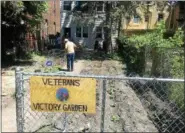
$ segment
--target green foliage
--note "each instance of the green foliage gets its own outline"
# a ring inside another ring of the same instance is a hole
[[[116,60],[120,60],[120,58],[118,54],[116,53],[110,53],[107,55],[105,56],[108,57],[110,59]]]
[[[174,76],[172,77],[179,78],[183,78],[184,76],[184,71],[183,73],[184,65],[184,55],[179,56],[181,55],[176,55],[171,59],[172,61],[172,70],[171,68],[170,73]]]
[[[169,99],[176,102],[176,103],[180,109],[184,111],[185,107],[184,109],[184,83],[172,83],[169,88],[170,94],[169,95]]]
[[[135,72],[141,75],[146,73],[142,69],[142,68],[146,68],[146,63],[148,60],[144,59],[151,54],[151,60],[149,60],[152,65],[151,74],[153,75],[150,76],[155,76],[156,72],[158,76],[165,76],[173,78],[184,78],[184,59],[183,40],[184,35],[182,30],[181,29],[177,29],[173,36],[168,37],[164,37],[165,32],[169,32],[165,29],[165,25],[162,21],[154,30],[154,31],[139,35],[134,35],[130,37],[127,37],[123,35],[121,35],[118,41],[120,45],[119,46],[119,50],[120,55],[124,58],[124,60],[127,65],[127,69],[131,72]],[[179,107],[184,109],[184,94],[183,96],[184,88],[184,84],[178,85],[174,83],[167,88],[170,90],[169,96],[169,100],[175,101]],[[147,47],[151,48],[151,53],[150,53],[146,56],[144,53]],[[162,56],[163,60],[160,60]],[[162,75],[160,75],[164,73],[166,74]],[[153,70],[155,72],[153,73],[152,72]]]
[[[62,69],[62,67],[58,65],[59,66],[46,67],[44,68],[44,72],[47,73],[52,73],[57,72]]]
[[[145,34],[141,35],[133,35],[132,37],[128,38],[127,43],[128,41],[129,45],[133,45],[137,48],[143,47],[144,46],[159,47],[172,48],[181,47],[183,44],[183,31],[180,29],[178,29],[173,37],[170,37],[166,39],[163,37],[165,32],[167,32],[166,28],[165,27],[165,22],[163,21],[161,21],[154,30],[153,32],[149,32]]]
[[[25,9],[24,11],[25,13],[30,15],[29,19],[27,16],[26,18],[27,22],[33,29],[37,27],[34,27],[41,22],[42,22],[43,16],[43,14],[47,12],[48,10],[49,5],[48,4],[46,1],[24,1],[23,4],[24,2]]]
[[[117,115],[112,115],[111,117],[111,121],[116,122],[120,120],[120,117]]]
[[[120,35],[118,42],[119,46],[118,51],[119,49],[118,53],[119,51],[119,56],[122,57],[122,60],[125,64],[126,62],[127,69],[126,67],[127,73],[128,74],[129,74],[133,72],[134,72],[140,75],[141,77],[143,74],[144,63],[143,63],[145,58],[144,58],[143,54],[144,56],[144,50],[143,46],[142,48],[136,48],[136,46],[134,46],[134,45],[127,42],[128,39],[129,38],[123,35]]]
[[[48,3],[45,1],[4,1],[1,6],[2,8],[2,20],[8,24],[10,25],[14,23],[20,25],[20,21],[23,20],[29,25],[33,28],[34,27],[41,22],[43,17],[43,13],[47,12],[48,8]]]
[[[166,50],[169,49],[173,49],[171,48],[178,49],[176,48],[182,49],[183,41],[183,31],[180,29],[177,30],[172,37],[164,38],[164,34],[168,31],[165,28],[165,24],[162,20],[162,22],[158,24],[158,25],[154,31],[139,35],[134,35],[130,37],[126,37],[122,34],[119,39],[120,44],[121,44],[119,49],[120,49],[121,54],[125,56],[125,61],[129,64],[128,68],[132,70],[136,70],[137,73],[143,73],[143,67],[145,67],[145,62],[146,64],[145,57],[145,49],[146,47],[150,47],[152,51],[151,50],[152,63],[151,76],[154,76],[159,75],[160,72],[158,67],[162,65],[163,62],[160,61],[161,57],[166,58],[164,57],[172,56],[174,52],[175,51],[168,52],[163,50],[166,48]],[[172,61],[168,61],[171,63],[172,62],[173,66],[172,68],[174,71],[174,65],[180,64]],[[174,77],[174,73],[178,73],[177,72],[170,71],[172,72],[169,72],[173,78]],[[182,65],[178,66],[176,68],[182,67]],[[135,66],[139,66],[140,67],[135,68]],[[181,64],[183,64],[182,60]],[[168,59],[171,60],[173,59]]]

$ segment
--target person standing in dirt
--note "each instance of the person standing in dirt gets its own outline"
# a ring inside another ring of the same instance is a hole
[[[56,48],[60,49],[61,47],[61,43],[62,45],[61,40],[60,33],[58,32],[57,31],[55,43],[56,44]]]
[[[67,53],[67,67],[68,71],[73,71],[74,69],[74,64],[75,52],[75,48],[77,48],[77,46],[72,42],[67,39],[64,40],[65,45],[65,49]]]

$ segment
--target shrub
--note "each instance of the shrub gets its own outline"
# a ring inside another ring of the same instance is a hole
[[[118,40],[119,50],[119,54],[124,60],[127,66],[127,73],[134,72],[141,76],[145,75],[146,69],[147,58],[151,55],[151,59],[149,60],[152,65],[149,72],[150,76],[158,77],[159,76],[171,78],[184,78],[184,51],[182,45],[183,47],[183,36],[184,36],[183,32],[180,28],[175,32],[171,32],[171,30],[169,34],[166,33],[168,32],[165,28],[164,22],[162,22],[151,32],[146,33],[141,35],[135,35],[128,37],[121,34]],[[168,88],[170,92],[168,96],[169,100],[172,100],[176,102],[178,106],[182,109],[184,109],[184,84],[180,85],[179,85],[172,83]],[[145,55],[146,51],[148,48],[150,49],[147,56]]]

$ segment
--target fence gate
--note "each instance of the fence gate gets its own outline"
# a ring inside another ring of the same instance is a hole
[[[185,128],[184,119],[184,79],[173,79],[130,77],[126,77],[122,75],[114,76],[79,75],[54,73],[29,73],[21,71],[18,67],[16,70],[16,108],[17,130],[19,132],[88,132],[114,132],[123,132],[121,131],[134,132],[183,132]]]

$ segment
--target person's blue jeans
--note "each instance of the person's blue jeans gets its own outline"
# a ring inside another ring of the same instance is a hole
[[[75,54],[73,53],[69,53],[71,54],[67,54],[67,67],[68,71],[73,71],[74,61]]]

